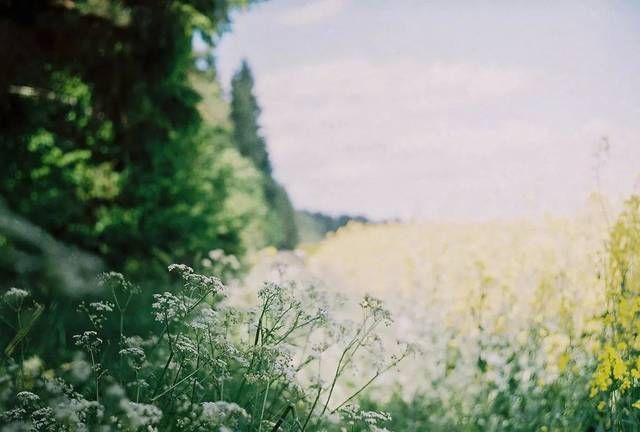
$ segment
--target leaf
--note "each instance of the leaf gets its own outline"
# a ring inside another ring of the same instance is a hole
[[[28,335],[36,321],[40,318],[41,315],[44,310],[44,306],[40,304],[36,303],[32,314],[29,320],[26,325],[20,328],[17,333],[14,337],[9,343],[5,349],[5,354],[10,357],[11,355],[24,338]]]

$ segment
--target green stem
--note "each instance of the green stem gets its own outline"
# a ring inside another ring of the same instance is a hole
[[[284,420],[289,413],[289,412],[293,412],[294,408],[293,405],[289,404],[285,408],[283,412],[280,416],[278,420],[272,429],[271,432],[277,432],[284,421]]]
[[[187,380],[193,376],[198,372],[199,372],[199,368],[193,371],[193,372],[186,376],[182,379],[160,394],[156,396],[151,399],[151,402],[154,402],[165,395],[173,390]]]
[[[267,399],[271,382],[272,381],[268,381],[266,387],[265,392],[262,404],[259,422],[258,431],[259,432],[261,432],[265,409]]]
[[[308,414],[302,426],[302,432],[305,430],[312,416],[314,410],[319,400],[322,389],[322,388],[319,384],[318,389],[318,391]]]

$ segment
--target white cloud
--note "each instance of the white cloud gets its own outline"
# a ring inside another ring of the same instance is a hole
[[[284,25],[293,26],[302,26],[319,22],[338,15],[346,5],[347,0],[311,0],[302,5],[291,8],[281,13],[278,17],[278,21]]]
[[[295,67],[257,76],[258,97],[264,109],[262,120],[277,175],[288,187],[295,204],[302,207],[335,211],[363,212],[379,217],[483,218],[499,215],[518,215],[547,210],[566,211],[580,204],[593,185],[591,167],[594,146],[598,137],[615,129],[610,123],[595,123],[574,131],[568,124],[559,129],[548,122],[531,119],[526,107],[536,101],[541,88],[546,87],[545,77],[533,71],[516,68],[440,62],[425,64],[409,60],[380,63],[357,60],[341,60],[335,62]],[[633,168],[629,166],[617,174],[614,181],[619,183]],[[637,131],[628,131],[623,143],[638,135]]]
[[[611,16],[576,14],[576,7],[537,9],[527,12],[517,8],[483,7],[475,11],[467,6],[436,7],[430,2],[374,2],[363,0],[284,0],[284,6],[268,3],[245,21],[238,20],[232,40],[219,54],[228,71],[236,67],[241,56],[246,56],[254,67],[263,125],[277,177],[287,186],[296,205],[326,211],[361,211],[374,216],[473,217],[568,211],[578,206],[595,186],[594,153],[601,135],[610,135],[611,147],[601,181],[602,188],[619,195],[636,183],[640,153],[640,127],[635,120],[638,116],[639,63],[632,53],[638,33],[622,9]]]

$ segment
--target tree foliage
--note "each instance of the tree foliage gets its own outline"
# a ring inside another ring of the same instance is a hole
[[[351,222],[355,222],[365,224],[370,222],[365,216],[354,216],[342,214],[343,215],[333,216],[319,212],[314,212],[303,210],[296,211],[295,218],[301,242],[310,243],[320,241],[328,234],[335,231]]]
[[[194,69],[192,38],[196,33],[211,44],[228,23],[228,11],[242,2],[229,0],[137,1],[132,0],[40,1],[8,1],[0,2],[0,149],[5,157],[0,158],[0,195],[4,197],[8,207],[64,242],[101,255],[112,268],[125,268],[135,272],[156,261],[166,265],[170,258],[194,263],[198,255],[219,248],[236,255],[244,252],[243,232],[248,222],[227,211],[234,165],[221,163],[218,156],[231,146],[228,132],[214,124],[205,124],[197,106],[201,98],[188,78]]]
[[[250,159],[256,166],[260,170],[269,176],[272,170],[266,146],[265,140],[260,133],[258,119],[261,111],[254,93],[254,78],[247,62],[243,61],[240,68],[234,75],[231,82],[231,111],[230,116],[234,126],[234,141],[238,149],[242,155]]]
[[[259,117],[261,111],[256,97],[254,93],[254,80],[253,75],[247,62],[243,61],[239,70],[234,74],[231,84],[231,105],[230,118],[233,124],[233,136],[234,142],[240,154],[248,158],[263,175],[263,188],[268,210],[265,227],[266,231],[266,243],[280,248],[289,249],[295,247],[298,242],[298,233],[295,221],[295,212],[285,189],[272,177],[272,168],[264,137],[260,134]]]

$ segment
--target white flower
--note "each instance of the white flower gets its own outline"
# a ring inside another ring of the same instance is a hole
[[[128,423],[134,430],[144,426],[151,426],[159,423],[162,417],[162,411],[157,407],[153,405],[138,403],[123,399],[120,403],[120,407],[124,412]]]
[[[89,351],[92,351],[96,349],[102,344],[103,340],[97,336],[97,332],[93,331],[86,331],[81,335],[74,335],[73,338],[75,342],[75,345],[83,348]]]
[[[40,400],[39,396],[31,392],[27,391],[20,391],[16,396],[16,397],[21,404],[25,405],[29,405]]]
[[[71,376],[75,382],[83,382],[89,379],[92,371],[91,366],[88,362],[80,358],[73,361],[68,365]]]
[[[114,305],[109,302],[103,301],[99,302],[93,302],[89,305],[94,311],[99,312],[112,312],[113,310],[113,306]]]
[[[210,424],[219,425],[229,420],[231,417],[239,419],[249,419],[250,417],[248,413],[241,407],[234,402],[218,401],[216,402],[202,402],[202,412],[201,416],[202,420]]]
[[[3,300],[8,303],[16,303],[23,300],[29,296],[30,294],[28,291],[14,287],[10,287],[8,291],[3,294]]]
[[[170,292],[165,292],[161,294],[154,294],[154,300],[152,307],[155,312],[155,320],[160,322],[171,321],[179,321],[187,312],[186,306],[182,300]]]
[[[208,307],[203,307],[198,311],[198,315],[195,316],[188,324],[191,328],[201,330],[205,330],[210,328],[214,326],[216,322],[216,312],[212,308]]]
[[[129,347],[120,350],[119,353],[122,356],[126,358],[129,365],[132,369],[141,369],[146,359],[145,353],[143,349],[138,347]]]
[[[198,349],[196,346],[189,338],[179,334],[175,342],[175,347],[177,352],[186,357],[198,357]]]
[[[32,420],[34,429],[39,431],[42,430],[54,430],[55,422],[54,411],[50,407],[46,407],[34,411],[31,415]]]

